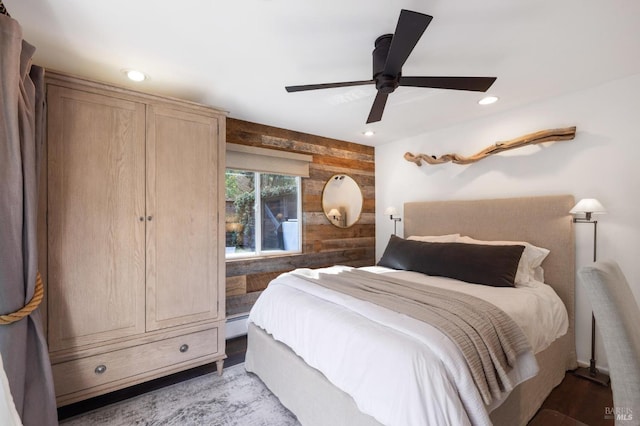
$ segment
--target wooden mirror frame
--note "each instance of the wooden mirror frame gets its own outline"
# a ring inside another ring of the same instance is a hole
[[[345,174],[335,174],[325,184],[322,194],[322,206],[323,212],[331,224],[339,228],[349,228],[358,222],[361,216],[364,199],[362,191],[360,187],[354,179]]]

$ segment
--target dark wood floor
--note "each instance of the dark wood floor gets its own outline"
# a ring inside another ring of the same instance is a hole
[[[556,387],[544,402],[538,414],[539,415],[544,409],[556,411],[585,424],[591,426],[614,426],[614,419],[605,419],[605,408],[609,408],[613,407],[612,393],[610,386],[603,386],[585,379],[576,376],[568,372],[560,385]],[[535,417],[530,426],[554,425],[552,426],[570,426],[576,423],[567,422],[549,423],[535,423]]]
[[[568,372],[560,385],[556,387],[545,401],[535,418],[530,422],[528,426],[580,426],[584,425],[593,426],[613,426],[615,421],[605,418],[605,407],[613,407],[611,388],[607,387],[579,378]],[[147,392],[204,374],[215,372],[215,364],[210,364],[122,390],[67,406],[58,409],[58,415],[60,420]],[[227,358],[225,362],[225,367],[244,362],[247,341],[245,336],[227,340]]]

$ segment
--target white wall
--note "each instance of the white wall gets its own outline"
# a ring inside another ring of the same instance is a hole
[[[376,254],[380,257],[393,230],[393,222],[382,213],[387,206],[395,206],[402,212],[403,202],[448,199],[470,199],[572,193],[577,200],[584,198],[598,198],[608,211],[608,215],[594,216],[598,221],[598,259],[611,258],[618,261],[632,287],[636,300],[640,300],[640,117],[640,74],[586,90],[532,104],[461,125],[386,144],[376,148]],[[538,130],[574,126],[578,126],[575,140],[526,147],[503,153],[466,166],[451,164],[417,166],[403,159],[404,152],[424,153],[438,156],[447,153],[471,155],[499,140],[507,140]],[[576,338],[579,363],[588,363],[590,356],[590,327],[591,309],[588,301],[577,282],[576,309]],[[593,225],[576,224],[576,268],[592,261]],[[602,345],[597,345],[598,367],[607,370],[606,357]],[[401,221],[397,233],[403,235]]]

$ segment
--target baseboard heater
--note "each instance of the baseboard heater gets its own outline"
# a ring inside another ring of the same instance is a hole
[[[226,323],[226,339],[231,339],[237,337],[242,336],[247,334],[248,326],[248,313],[245,313],[232,316],[227,318]]]

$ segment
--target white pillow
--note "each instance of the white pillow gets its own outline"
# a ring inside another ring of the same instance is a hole
[[[462,243],[475,244],[498,245],[521,245],[525,247],[519,263],[515,279],[516,286],[527,286],[530,281],[534,281],[543,276],[543,272],[540,265],[549,253],[550,251],[547,249],[535,246],[527,242],[513,241],[489,241],[477,240],[467,236],[461,236],[456,241]]]
[[[460,238],[460,234],[446,234],[448,235],[430,236],[411,236],[406,239],[410,240],[426,242],[457,242],[458,238]]]
[[[540,266],[535,268],[534,268],[533,272],[534,270],[533,278],[537,281],[544,283],[544,269]]]

